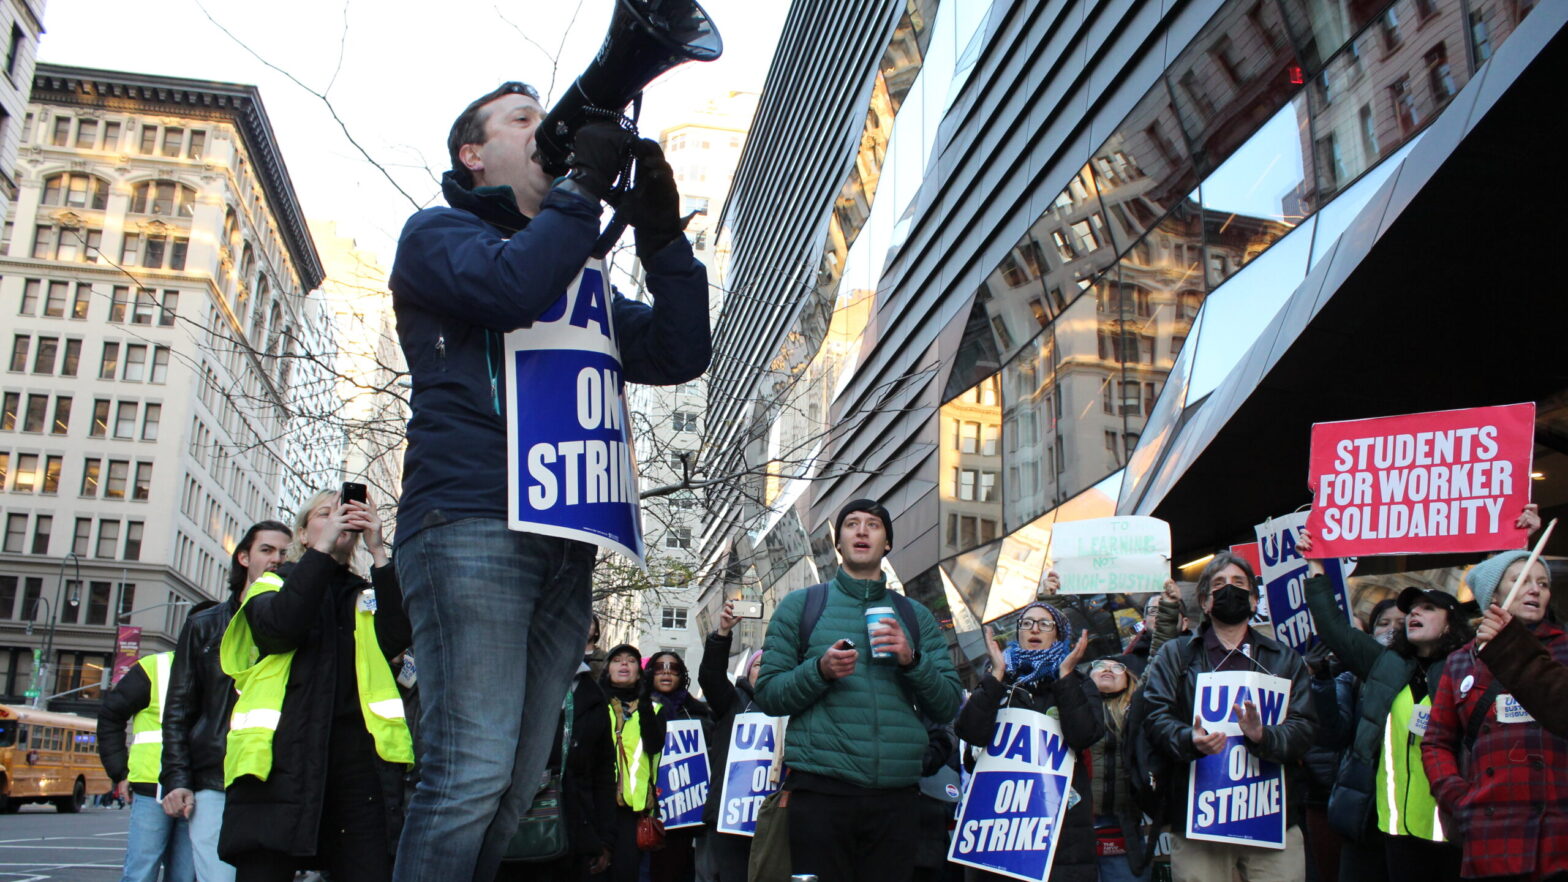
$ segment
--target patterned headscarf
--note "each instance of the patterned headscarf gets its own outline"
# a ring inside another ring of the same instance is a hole
[[[1019,620],[1029,609],[1038,608],[1046,610],[1056,625],[1056,642],[1044,650],[1026,650],[1016,640],[1009,643],[1003,652],[1008,674],[1013,677],[1015,685],[1025,686],[1037,680],[1048,683],[1058,678],[1060,665],[1072,650],[1073,636],[1071,624],[1061,612],[1048,604],[1037,602],[1027,605],[1019,614]]]

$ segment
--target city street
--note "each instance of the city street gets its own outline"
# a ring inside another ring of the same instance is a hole
[[[0,815],[0,882],[33,882],[37,880],[69,880],[73,882],[111,882],[119,876],[130,815],[129,810],[89,808],[77,815],[60,815],[52,807],[28,805],[16,814]]]

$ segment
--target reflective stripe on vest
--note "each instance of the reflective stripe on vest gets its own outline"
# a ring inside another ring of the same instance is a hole
[[[615,734],[618,801],[634,811],[643,811],[649,804],[654,776],[657,770],[659,754],[650,755],[643,750],[640,723],[642,711],[647,708],[642,705],[623,723],[617,709],[618,702],[611,701],[608,709],[611,719],[611,731]],[[653,705],[653,712],[658,713],[660,709],[658,705]]]
[[[254,596],[282,589],[284,579],[270,572],[248,587],[240,609],[231,620],[222,640],[219,658],[224,672],[234,679],[238,697],[231,718],[225,753],[225,788],[241,776],[250,775],[266,781],[272,768],[272,743],[282,717],[284,699],[295,651],[262,656],[251,631],[244,608]],[[359,603],[355,616],[355,672],[363,718],[376,746],[377,754],[387,762],[413,763],[413,747],[396,684],[374,632],[374,613]]]
[[[1438,808],[1425,773],[1421,755],[1422,738],[1409,730],[1415,704],[1411,688],[1407,685],[1395,698],[1384,728],[1382,756],[1376,777],[1378,827],[1382,832],[1392,835],[1412,836],[1433,841],[1446,841],[1438,813]],[[1429,695],[1419,704],[1430,708],[1431,699]]]
[[[136,663],[145,672],[149,682],[149,704],[133,716],[131,739],[128,758],[128,780],[134,783],[157,784],[161,770],[162,716],[172,665],[173,652],[166,652],[142,657]]]

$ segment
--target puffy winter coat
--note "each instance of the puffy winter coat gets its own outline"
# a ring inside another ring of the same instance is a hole
[[[854,580],[841,570],[828,587],[823,613],[809,636],[799,633],[807,590],[798,590],[782,598],[768,627],[755,699],[764,712],[789,718],[784,758],[790,769],[830,777],[862,788],[887,789],[913,787],[922,775],[922,761],[928,746],[928,733],[916,710],[939,724],[953,720],[963,693],[946,642],[934,616],[919,601],[910,600],[920,625],[916,662],[903,670],[893,658],[871,659],[864,610],[892,603],[883,580]],[[839,640],[853,640],[860,656],[853,674],[835,681],[823,678],[818,659]]]

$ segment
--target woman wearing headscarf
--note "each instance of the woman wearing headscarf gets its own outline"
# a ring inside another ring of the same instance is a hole
[[[954,727],[960,738],[973,745],[990,745],[999,710],[1005,707],[1015,707],[1057,717],[1068,746],[1078,754],[1071,787],[1079,794],[1090,792],[1089,770],[1084,753],[1105,734],[1099,698],[1075,669],[1087,647],[1087,634],[1081,634],[1074,644],[1072,628],[1062,611],[1038,601],[1023,608],[1018,621],[1018,639],[1000,649],[989,626],[984,629],[991,665],[960,711]],[[1068,808],[1050,873],[1054,882],[1097,882],[1098,871],[1091,800],[1081,799]],[[965,879],[984,880],[1005,878],[969,867]]]
[[[678,653],[665,650],[651,656],[643,673],[645,693],[657,708],[666,728],[673,722],[694,720],[701,724],[705,745],[711,745],[713,716],[707,704],[693,697],[688,690],[691,682],[686,665]],[[653,882],[692,882],[695,878],[695,841],[701,826],[666,829],[664,847],[650,855],[650,877]],[[710,790],[713,778],[710,765]]]
[[[698,682],[714,716],[711,739],[708,744],[710,763],[710,791],[703,815],[705,832],[698,846],[697,860],[706,877],[722,882],[747,882],[751,837],[717,832],[718,815],[734,720],[737,715],[755,710],[753,684],[760,668],[761,650],[754,650],[749,654],[743,675],[731,683],[726,674],[732,643],[732,632],[741,619],[734,615],[733,601],[727,601],[720,614],[718,628],[707,638],[699,665]]]
[[[601,684],[609,704],[612,745],[615,752],[616,776],[615,838],[609,869],[609,882],[638,882],[642,858],[637,841],[637,828],[642,817],[657,817],[656,784],[658,766],[665,738],[665,718],[645,695],[641,675],[641,654],[635,646],[623,644],[609,650]]]
[[[1388,880],[1424,880],[1458,882],[1461,853],[1455,842],[1456,831],[1443,828],[1421,758],[1421,748],[1434,695],[1450,655],[1473,637],[1456,596],[1409,586],[1397,597],[1395,612],[1374,609],[1374,635],[1354,629],[1337,603],[1333,587],[1317,560],[1310,560],[1306,596],[1317,634],[1360,684],[1353,731],[1329,797],[1328,818],[1335,831],[1375,850],[1380,843]],[[1367,878],[1355,862],[1341,862],[1342,873],[1351,879]],[[1297,547],[1304,555],[1312,551],[1311,535],[1304,530]],[[1343,853],[1376,859],[1364,849],[1348,848]],[[1403,613],[1403,627],[1393,625]]]

